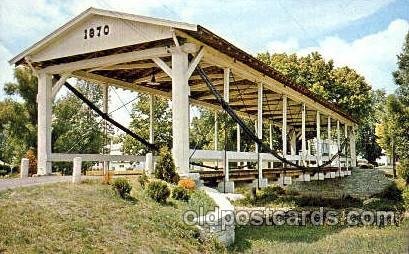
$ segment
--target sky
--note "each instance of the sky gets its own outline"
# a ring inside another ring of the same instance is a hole
[[[7,61],[89,7],[94,7],[187,22],[204,26],[244,50],[252,54],[265,51],[294,53],[305,55],[313,51],[318,51],[327,59],[333,59],[336,66],[347,65],[357,70],[374,89],[383,89],[390,93],[396,89],[390,72],[396,69],[396,55],[400,53],[405,36],[409,29],[409,0],[343,0],[339,1],[323,0],[277,0],[273,1],[261,0],[257,1],[243,0],[210,0],[192,1],[170,0],[135,0],[131,1],[105,0],[2,0],[0,4],[0,99],[5,97],[2,87],[5,82],[13,81],[12,68]],[[135,95],[118,91],[124,102],[131,100]],[[120,105],[119,99],[111,95],[113,107]]]

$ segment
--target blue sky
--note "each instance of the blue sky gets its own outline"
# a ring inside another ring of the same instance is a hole
[[[241,48],[253,54],[263,51],[296,53],[304,55],[312,51],[320,51],[327,59],[332,58],[337,66],[348,65],[354,68],[365,77],[372,87],[392,92],[394,88],[391,72],[396,68],[396,56],[401,50],[405,35],[409,28],[409,0],[346,0],[340,1],[314,0],[281,0],[273,1],[225,0],[191,1],[169,0],[139,0],[129,1],[107,0],[67,0],[63,1],[41,0],[2,0],[0,6],[0,90],[4,82],[12,81],[12,70],[6,61],[66,22],[73,17],[91,6],[99,8],[109,9],[199,24],[211,30]],[[0,98],[5,95],[0,91]]]

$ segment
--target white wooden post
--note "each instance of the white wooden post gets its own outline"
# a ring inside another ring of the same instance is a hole
[[[238,124],[236,124],[236,136],[237,142],[236,140],[237,145],[236,143],[237,147],[237,152],[240,152],[241,150],[241,140],[240,125]],[[240,162],[238,162],[237,165],[240,166],[243,164]]]
[[[172,52],[172,71],[171,69],[172,77],[172,118],[173,154],[175,165],[180,175],[188,175],[189,171],[189,104],[189,89],[187,73],[188,67],[188,54],[182,51],[176,50]]]
[[[318,166],[321,162],[321,133],[320,129],[321,125],[320,120],[320,113],[321,112],[317,111],[316,116],[316,131],[317,145],[316,150],[317,148],[317,155],[316,153],[317,160],[317,164]]]
[[[331,127],[331,118],[332,117],[328,116],[327,123],[327,137],[328,135],[327,139],[330,141],[332,140]]]
[[[282,140],[282,154],[283,158],[286,158],[287,156],[287,97],[288,96],[284,95],[282,101]]]
[[[150,108],[149,117],[149,142],[153,144],[154,142],[154,128],[153,124],[154,118],[154,108],[153,103],[154,105],[154,99],[153,95],[150,94],[149,97],[149,110]],[[150,152],[146,154],[146,168],[147,172],[152,173],[154,172],[154,167],[153,154],[154,153]]]
[[[20,172],[20,178],[24,178],[28,177],[29,169],[29,159],[25,158],[24,157],[21,161]]]
[[[302,145],[302,156],[303,164],[305,167],[306,163],[307,150],[306,147],[306,107],[305,103],[302,103],[302,131],[301,135]]]
[[[341,151],[340,133],[340,123],[338,119],[337,121],[337,131],[336,129],[337,135],[337,143],[338,151]],[[338,169],[340,172],[341,168],[341,162],[340,157],[342,156],[338,156],[338,160],[337,158],[338,164]]]
[[[350,141],[350,147],[351,161],[352,167],[356,167],[356,129],[354,124],[352,127],[352,129]]]
[[[272,151],[273,148],[273,138],[272,129],[272,125],[270,122],[269,127],[269,146]],[[269,163],[269,168],[273,168],[274,163],[273,161]]]
[[[230,86],[229,88],[230,82],[229,84],[230,78],[230,70],[229,68],[225,68],[224,71],[224,99],[228,104],[229,100],[229,92]],[[227,154],[225,151],[224,156],[224,160],[225,178],[225,182],[229,182],[229,164]],[[226,123],[223,124],[225,124],[224,128],[226,128]],[[225,139],[228,137],[224,137]],[[226,143],[226,140],[225,141]]]
[[[51,128],[52,106],[52,76],[48,74],[42,72],[38,74],[38,92],[37,96],[38,112],[38,142],[37,146],[38,160],[38,164],[37,175],[46,175],[51,173],[51,161],[49,160],[51,155]]]
[[[296,139],[297,141],[296,135],[295,128],[292,132],[290,141],[290,145],[291,155],[296,155]]]
[[[82,161],[81,157],[75,157],[73,160],[73,168],[72,183],[80,183],[81,181],[81,171]]]
[[[219,133],[218,128],[218,113],[217,110],[214,114],[214,120],[215,118],[214,125],[214,150],[218,150],[218,131]]]
[[[348,153],[348,148],[349,147],[345,146],[345,154],[346,154],[345,158],[346,156],[345,161],[346,169],[347,171],[349,167],[348,163],[349,165],[348,160],[348,156],[351,156]],[[346,123],[344,125],[344,131],[345,133],[344,134],[346,140],[348,137],[348,127]]]
[[[260,83],[258,85],[258,95],[257,99],[258,103],[257,119],[257,135],[258,139],[262,140],[262,135],[263,131],[262,127],[263,121],[263,85],[264,84]],[[261,186],[261,180],[263,177],[262,173],[262,169],[263,165],[262,158],[259,158],[258,165],[258,171],[259,177],[258,175],[259,181],[259,186]],[[257,153],[259,153],[259,148],[257,143],[256,146]]]
[[[109,109],[108,108],[108,100],[109,96],[108,92],[109,86],[105,84],[104,86],[103,84],[103,112],[107,114]],[[105,141],[103,145],[108,146],[108,141],[107,137],[108,129],[107,121],[105,119],[104,128]],[[103,171],[104,175],[107,174],[107,173],[109,169],[109,161],[104,161],[103,164]],[[104,154],[106,151],[107,147],[104,147]]]

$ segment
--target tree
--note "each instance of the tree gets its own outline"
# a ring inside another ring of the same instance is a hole
[[[18,97],[22,99],[22,101],[16,101],[9,98],[0,102],[0,159],[11,164],[17,165],[26,152],[31,147],[36,147],[37,141],[36,137],[37,119],[37,107],[36,103],[37,85],[37,79],[33,74],[31,70],[23,67],[19,67],[14,70],[14,75],[16,79],[17,83],[5,83],[4,90],[7,95]]]
[[[153,126],[154,132],[154,143],[159,145],[161,147],[165,146],[170,147],[172,146],[172,113],[167,100],[158,97],[154,97],[154,112],[153,116],[154,122]],[[138,101],[133,104],[133,108],[131,114],[131,118],[130,129],[137,133],[148,141],[149,139],[149,121],[150,109],[149,96],[140,94]],[[138,141],[127,135],[123,137],[123,151],[129,154],[137,154],[139,155],[147,153],[146,147]]]
[[[103,130],[103,120],[100,119],[98,115],[73,94],[69,93],[59,99],[55,104],[53,110],[54,113],[52,127],[53,152],[78,153],[98,153],[102,152],[105,138]],[[100,87],[84,81],[78,81],[75,88],[80,91],[83,95],[100,108],[102,107],[102,91]],[[67,163],[54,163],[54,166],[58,168],[67,167]]]
[[[398,87],[393,95],[388,96],[385,108],[385,113],[383,116],[382,123],[376,128],[379,135],[379,143],[383,149],[385,149],[390,156],[392,153],[392,144],[394,145],[397,157],[403,160],[409,160],[409,83],[409,32],[406,36],[406,40],[403,46],[402,53],[398,57],[398,69],[393,74],[394,80]],[[405,161],[403,164],[408,165]]]

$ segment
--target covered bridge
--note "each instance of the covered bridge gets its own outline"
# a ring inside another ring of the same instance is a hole
[[[247,161],[257,161],[259,178],[263,178],[263,169],[266,162],[280,161],[270,153],[244,152],[240,151],[240,125],[237,133],[238,145],[236,151],[199,150],[193,154],[189,146],[190,105],[196,105],[216,111],[223,110],[215,95],[197,71],[197,65],[201,68],[217,91],[234,111],[241,117],[256,120],[256,134],[259,139],[271,141],[271,137],[263,137],[263,130],[275,125],[282,129],[282,148],[279,152],[282,157],[299,165],[319,165],[325,163],[339,150],[343,137],[348,137],[349,145],[344,150],[344,154],[327,165],[338,169],[335,173],[340,174],[342,168],[352,167],[356,165],[355,145],[355,134],[356,122],[336,106],[318,98],[305,88],[295,84],[276,71],[202,26],[93,8],[90,8],[10,60],[10,64],[30,66],[38,76],[38,173],[42,175],[51,173],[51,165],[53,161],[72,159],[74,155],[64,154],[52,154],[51,149],[51,127],[53,98],[69,76],[90,81],[104,87],[113,86],[171,99],[172,111],[173,145],[172,150],[176,166],[180,174],[188,175],[191,162],[225,161],[225,180],[229,180],[228,161],[242,162]],[[86,155],[91,160],[108,160],[108,156]],[[306,132],[316,132],[315,139],[307,141]],[[154,143],[154,134],[151,126],[150,143]],[[151,166],[152,155],[148,154],[147,159]],[[103,112],[107,112],[107,96]],[[153,76],[157,82],[151,82]]]

